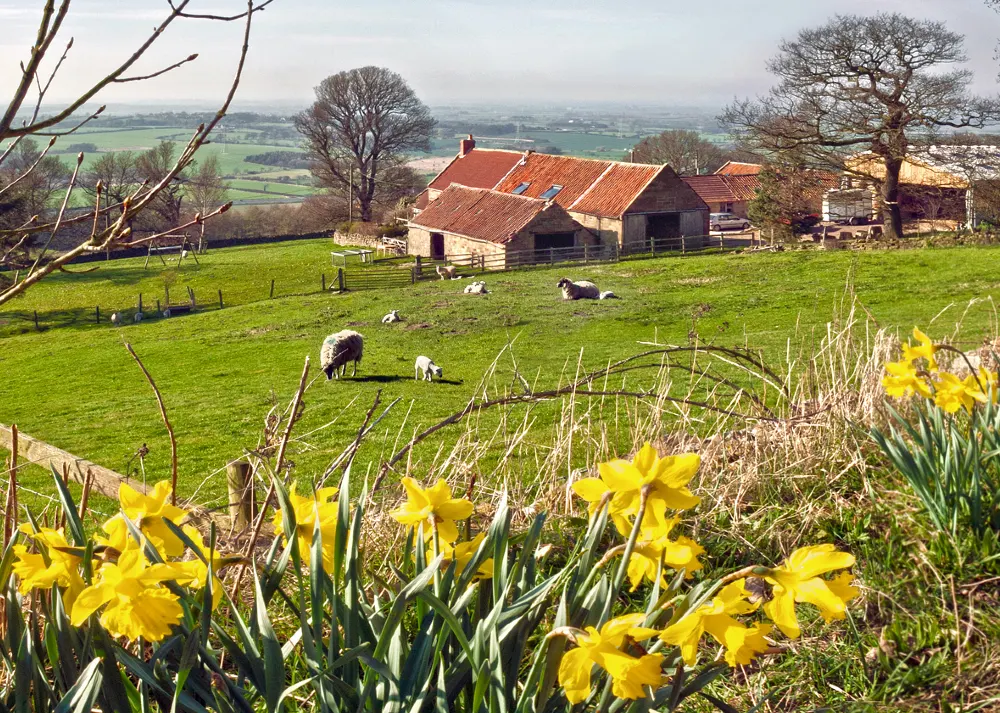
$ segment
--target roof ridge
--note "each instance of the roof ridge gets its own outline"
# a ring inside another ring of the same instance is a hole
[[[661,175],[663,171],[670,167],[666,164],[663,164],[658,170],[654,171],[648,180],[643,184],[642,188],[637,191],[630,202],[623,208],[621,213],[623,216],[648,187],[657,177]]]
[[[589,194],[603,179],[614,167],[615,163],[610,163],[601,174],[591,184],[587,189],[580,194],[574,202],[567,207],[567,211],[571,209],[583,200],[583,198]]]

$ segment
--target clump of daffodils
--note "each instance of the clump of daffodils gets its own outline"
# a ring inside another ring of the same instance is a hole
[[[211,573],[214,609],[222,598],[222,584],[214,575],[236,559],[223,557],[206,546],[198,530],[183,523],[190,513],[169,503],[171,488],[169,482],[160,482],[147,496],[122,483],[119,492],[121,512],[105,522],[89,548],[70,544],[62,529],[38,528],[26,523],[20,529],[32,543],[15,545],[13,569],[21,594],[57,587],[72,624],[82,628],[94,614],[109,633],[134,641],[140,638],[150,642],[162,641],[182,620],[185,611],[176,587],[187,587],[194,591],[205,589]],[[186,535],[187,543],[167,524],[167,520],[177,526]],[[153,562],[147,554],[150,548],[156,551],[160,562]],[[94,552],[93,559],[83,567],[87,551]]]
[[[902,360],[886,363],[882,383],[888,396],[901,399],[917,396],[930,400],[938,407],[947,413],[954,414],[964,410],[971,413],[977,403],[985,403],[991,399],[997,401],[997,373],[982,367],[964,378],[948,372],[940,370],[936,355],[944,347],[936,344],[918,328],[914,326],[913,335],[916,345],[909,341],[901,345]]]
[[[690,607],[673,600],[658,612],[626,614],[582,630],[563,626],[549,636],[566,636],[575,646],[563,655],[557,675],[570,704],[582,702],[591,695],[593,670],[604,671],[611,679],[611,693],[621,699],[644,699],[669,680],[663,670],[673,648],[685,665],[696,666],[706,633],[722,648],[721,657],[731,666],[750,664],[756,657],[770,650],[775,627],[792,640],[801,634],[796,605],[807,604],[815,607],[826,621],[845,618],[846,604],[860,593],[847,569],[854,565],[854,557],[827,544],[798,548],[778,567],[753,566],[722,578],[714,587],[714,594]],[[572,485],[575,493],[588,502],[592,518],[606,507],[608,515],[628,544],[612,548],[604,558],[606,562],[619,555],[629,557],[625,571],[634,590],[647,580],[666,588],[665,569],[682,572],[687,579],[704,567],[699,558],[706,551],[689,537],[671,535],[681,519],[674,513],[694,507],[700,501],[687,487],[700,465],[700,457],[694,453],[660,457],[648,442],[631,461],[617,459],[599,466],[600,477],[580,480]],[[765,604],[747,588],[746,575],[755,574],[770,586],[770,597]],[[669,610],[671,619],[657,623]],[[648,648],[643,642],[659,642]]]

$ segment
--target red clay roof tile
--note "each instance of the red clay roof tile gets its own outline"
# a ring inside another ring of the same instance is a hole
[[[549,204],[543,200],[506,194],[491,190],[453,185],[439,195],[428,207],[411,220],[412,225],[430,230],[453,233],[475,239],[501,244],[508,242]]]
[[[758,175],[763,168],[761,164],[729,161],[716,171],[716,175]]]
[[[568,208],[573,211],[595,215],[616,217],[622,215],[650,182],[660,171],[662,167],[643,164],[631,164],[614,162],[580,198]]]
[[[520,195],[536,198],[556,184],[563,187],[553,200],[562,207],[567,208],[592,186],[612,164],[612,162],[535,153],[530,153],[496,186],[496,190],[506,193],[510,193],[523,183],[529,183],[528,187]]]
[[[458,156],[429,184],[429,188],[443,191],[453,184],[457,184],[469,187],[492,189],[518,162],[523,157],[521,152],[478,148],[468,152],[465,156]]]

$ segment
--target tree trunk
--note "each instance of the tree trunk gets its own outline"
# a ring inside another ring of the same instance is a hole
[[[902,160],[895,158],[885,157],[885,177],[881,189],[881,201],[883,209],[884,236],[889,239],[899,239],[903,237],[902,221],[899,200],[899,177],[902,164]]]

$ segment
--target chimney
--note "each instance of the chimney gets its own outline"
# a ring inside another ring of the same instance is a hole
[[[472,134],[469,134],[467,139],[462,139],[460,142],[460,146],[459,157],[464,157],[475,148],[476,144]]]

